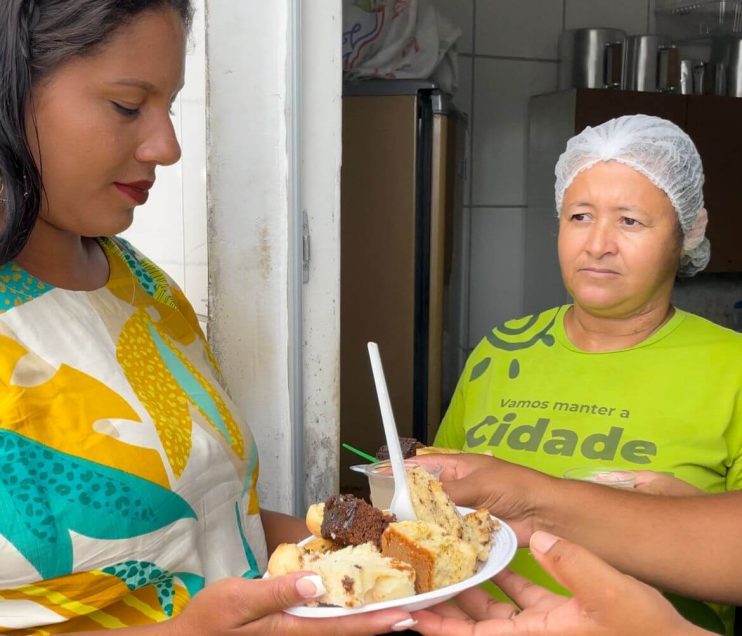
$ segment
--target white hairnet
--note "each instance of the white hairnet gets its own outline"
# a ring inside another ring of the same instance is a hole
[[[677,214],[684,237],[684,241],[679,273],[683,276],[691,276],[705,267],[710,257],[710,245],[705,233],[707,217],[702,192],[704,177],[701,160],[696,148],[689,136],[675,124],[662,118],[644,115],[632,115],[616,118],[595,127],[589,127],[570,139],[555,168],[556,179],[555,190],[557,213],[560,213],[565,191],[578,173],[601,161],[617,161],[638,171],[667,194]]]

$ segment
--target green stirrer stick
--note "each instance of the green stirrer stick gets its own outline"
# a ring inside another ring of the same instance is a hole
[[[346,443],[342,443],[342,447],[351,452],[363,458],[372,463],[378,463],[379,461],[377,458],[362,451]]]

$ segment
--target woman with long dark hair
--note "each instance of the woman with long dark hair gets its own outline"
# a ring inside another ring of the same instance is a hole
[[[261,581],[268,549],[283,541],[297,541],[307,532],[300,520],[260,510],[257,494],[258,460],[253,437],[236,417],[192,308],[176,285],[153,263],[116,235],[131,225],[135,207],[145,202],[159,166],[175,163],[181,154],[168,111],[183,83],[186,38],[193,11],[188,0],[4,0],[0,5],[0,472],[0,632],[7,634],[52,634],[128,628],[130,633],[225,634],[371,634],[410,626],[409,613],[399,610],[331,620],[298,619],[280,610],[323,594],[321,578],[303,573]]]

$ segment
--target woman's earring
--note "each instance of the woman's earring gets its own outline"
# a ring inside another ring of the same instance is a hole
[[[0,203],[4,203],[3,204],[7,202],[7,198],[5,195],[5,188],[4,183],[0,182]]]

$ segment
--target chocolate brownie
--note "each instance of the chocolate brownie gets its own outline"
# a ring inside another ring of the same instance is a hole
[[[399,441],[403,457],[405,459],[415,456],[417,448],[423,448],[424,445],[414,438],[401,437]],[[387,445],[383,445],[376,451],[376,458],[380,460],[385,460],[389,459],[389,454]]]
[[[321,531],[322,537],[343,545],[358,545],[369,542],[379,547],[381,535],[389,523],[394,520],[394,516],[386,514],[362,500],[352,495],[345,495],[341,494],[330,497],[325,503]]]

